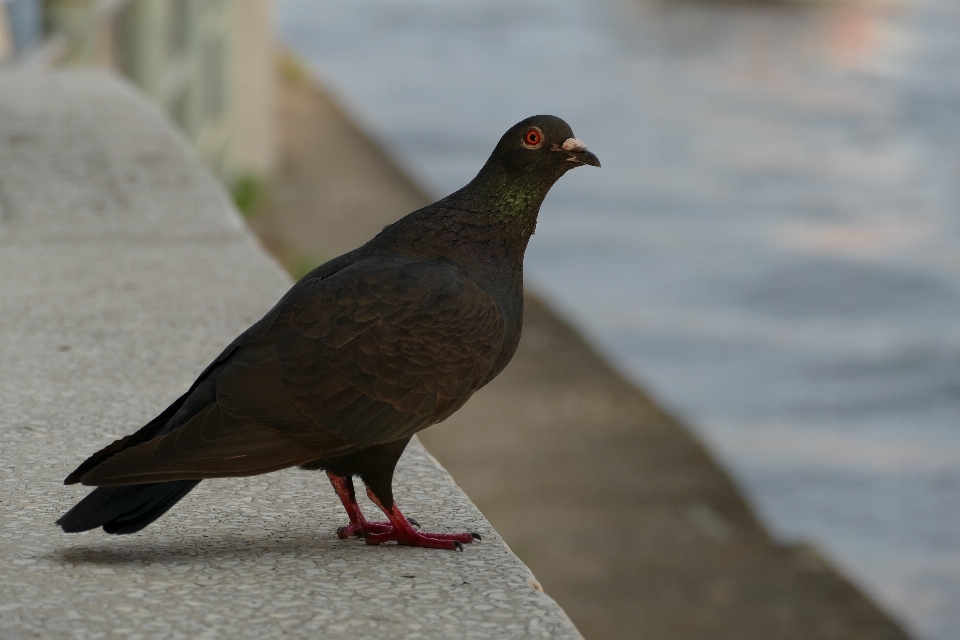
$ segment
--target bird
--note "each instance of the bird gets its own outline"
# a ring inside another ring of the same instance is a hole
[[[446,419],[505,368],[518,347],[523,319],[523,258],[545,196],[558,179],[573,167],[601,165],[562,118],[539,114],[517,123],[503,135],[477,175],[463,188],[386,226],[368,243],[316,267],[291,287],[274,307],[227,346],[183,395],[142,428],[91,455],[64,482],[97,487],[56,521],[65,533],[76,533],[102,527],[108,534],[133,534],[158,519],[204,479],[258,475],[291,467],[325,471],[350,520],[336,531],[339,538],[360,537],[372,546],[384,543],[462,551],[479,533],[426,533],[400,510],[393,497],[393,474],[400,457],[414,433]],[[385,514],[387,521],[367,521],[358,504],[353,478],[360,477],[372,502]]]

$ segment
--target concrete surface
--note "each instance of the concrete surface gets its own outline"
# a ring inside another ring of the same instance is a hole
[[[516,356],[504,372],[447,421],[421,433],[422,442],[441,461],[589,640],[690,640],[694,638],[749,640],[904,640],[907,636],[895,621],[814,548],[776,542],[755,517],[736,486],[689,429],[619,375],[550,307],[528,290],[523,336]],[[292,272],[303,271],[318,261],[358,245],[388,223],[428,201],[429,196],[358,127],[327,91],[287,58],[279,93],[281,167],[266,201],[250,222],[261,239]]]
[[[429,530],[476,528],[485,538],[462,553],[384,546],[376,548],[336,538],[335,529],[346,520],[324,475],[293,470],[252,478],[205,482],[164,517],[137,535],[116,537],[98,531],[68,537],[53,522],[88,490],[61,481],[78,463],[110,441],[139,427],[175,399],[226,343],[269,308],[291,282],[255,245],[220,187],[161,116],[116,79],[103,73],[74,72],[45,75],[0,75],[0,451],[0,637],[128,637],[578,638],[578,631],[445,472],[415,443],[398,466],[397,501]]]

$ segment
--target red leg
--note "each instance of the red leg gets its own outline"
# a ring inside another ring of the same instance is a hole
[[[366,544],[377,545],[389,541],[395,541],[401,545],[433,548],[451,550],[458,549],[462,551],[462,543],[469,543],[480,539],[479,534],[473,533],[448,534],[442,533],[422,533],[414,529],[408,520],[395,504],[389,509],[385,508],[373,492],[367,487],[367,493],[371,500],[384,511],[393,526],[390,531],[368,535],[365,540]]]
[[[363,537],[373,534],[382,534],[390,532],[394,526],[389,522],[367,522],[357,502],[352,478],[348,476],[338,476],[328,471],[327,475],[346,511],[350,521],[348,525],[338,528],[337,534],[341,539],[353,536]]]

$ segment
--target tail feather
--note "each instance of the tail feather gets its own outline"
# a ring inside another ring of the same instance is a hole
[[[170,482],[101,487],[97,488],[61,517],[57,522],[66,533],[75,533],[90,530],[102,526],[107,533],[116,534],[127,534],[139,531],[160,517],[195,487],[201,480],[184,480]]]

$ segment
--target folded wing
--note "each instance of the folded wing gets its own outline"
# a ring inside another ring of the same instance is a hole
[[[225,361],[207,374],[215,377],[215,398],[174,430],[113,454],[80,477],[85,485],[113,485],[260,474],[403,438],[444,419],[461,406],[484,382],[502,348],[505,326],[495,299],[455,268],[439,262],[390,257],[362,261],[325,279],[300,284],[300,293],[287,302],[269,329],[239,345]]]

